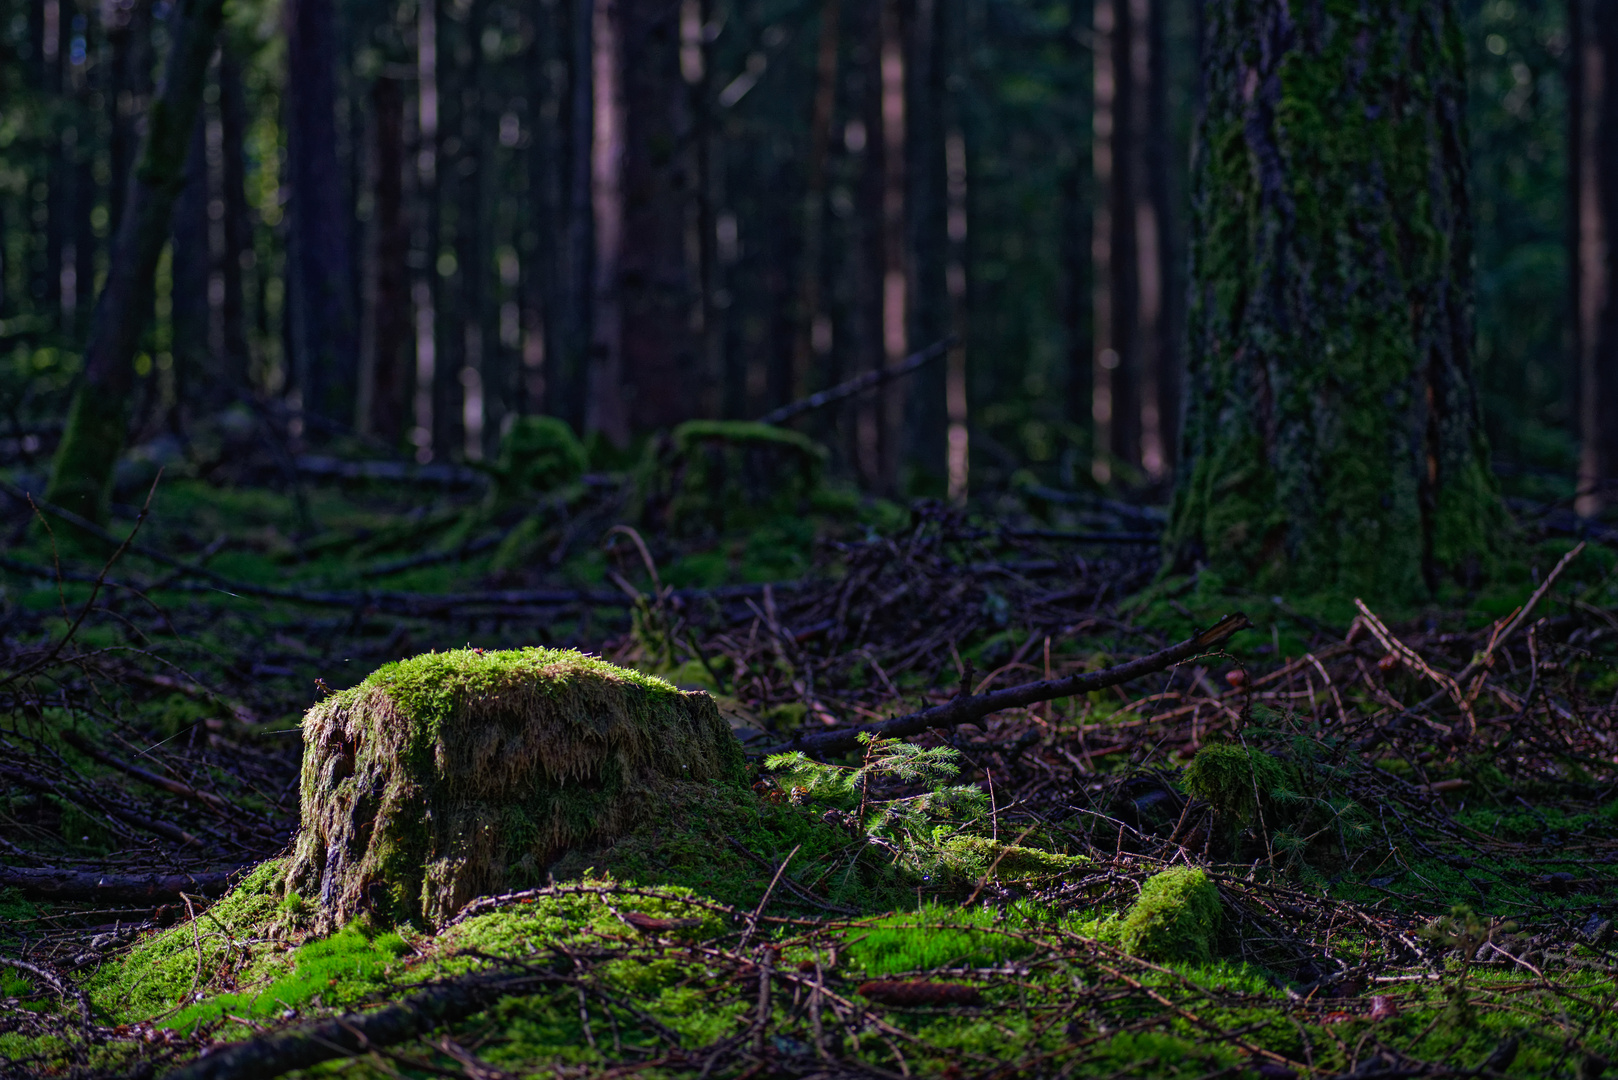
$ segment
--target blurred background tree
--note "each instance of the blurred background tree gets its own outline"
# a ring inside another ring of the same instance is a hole
[[[437,463],[488,461],[515,416],[555,414],[590,436],[599,464],[619,463],[650,430],[689,417],[750,418],[959,334],[943,360],[794,424],[830,447],[831,470],[885,494],[956,496],[1019,489],[1051,498],[1098,488],[1166,502],[1180,449],[1192,146],[1199,100],[1201,4],[1183,0],[230,0],[135,357],[130,442],[220,476],[223,432],[252,430],[282,466],[315,449]],[[1476,222],[1477,380],[1495,469],[1516,496],[1572,500],[1584,452],[1585,512],[1596,512],[1614,454],[1602,449],[1611,349],[1606,207],[1613,191],[1607,6],[1592,0],[1456,0],[1467,47],[1472,211]],[[23,470],[46,470],[82,368],[90,320],[176,6],[165,0],[0,0],[0,455]]]

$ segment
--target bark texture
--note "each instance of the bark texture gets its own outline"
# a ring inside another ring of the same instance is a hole
[[[1504,518],[1486,459],[1471,371],[1473,332],[1472,236],[1466,190],[1464,45],[1453,0],[1212,0],[1204,9],[1204,111],[1197,146],[1188,355],[1188,413],[1168,544],[1173,565],[1184,572],[1201,564],[1227,580],[1265,589],[1358,590],[1413,598],[1437,588],[1447,571],[1473,575],[1487,566]]]
[[[338,161],[335,107],[338,52],[335,8],[331,0],[293,0],[288,9],[286,95],[290,200],[288,277],[293,373],[306,411],[347,426],[353,419],[357,365],[355,322],[351,304],[352,270],[350,223],[344,204],[343,175]]]
[[[1610,421],[1618,394],[1618,304],[1614,303],[1613,255],[1618,224],[1618,139],[1613,138],[1618,111],[1618,7],[1600,0],[1571,0],[1569,7],[1572,42],[1569,105],[1569,154],[1572,176],[1570,207],[1573,215],[1572,288],[1577,314],[1574,327],[1578,365],[1578,411],[1581,446],[1577,511],[1591,517],[1613,501],[1613,482],[1618,473],[1618,426]]]
[[[138,164],[129,178],[121,218],[113,242],[106,279],[98,299],[85,352],[85,378],[73,399],[46,495],[47,500],[94,521],[105,520],[107,491],[115,462],[126,436],[128,407],[134,380],[133,356],[152,309],[156,266],[169,234],[172,206],[184,184],[188,146],[201,101],[206,71],[221,22],[222,0],[181,0],[170,17],[170,49],[159,90],[149,112]]]

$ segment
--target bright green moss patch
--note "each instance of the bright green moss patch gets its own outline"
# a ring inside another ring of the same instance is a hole
[[[922,911],[894,914],[865,925],[847,947],[849,961],[871,978],[939,968],[988,967],[1029,955],[1034,949],[1028,942],[997,927],[995,911],[987,908],[955,909],[929,904]]]
[[[187,921],[143,939],[121,962],[106,964],[88,982],[87,989],[94,1005],[108,1015],[144,1020],[173,1008],[224,971],[243,971],[277,949],[276,937],[280,936],[282,859],[263,862],[226,896],[202,912],[196,922]]]
[[[1046,851],[1035,847],[1002,844],[985,837],[963,835],[944,840],[939,845],[941,860],[950,872],[969,878],[975,878],[990,874],[1002,881],[1058,877],[1080,871],[1092,863],[1088,858]]]
[[[1145,882],[1139,898],[1123,918],[1121,928],[1122,943],[1127,951],[1142,958],[1185,963],[1206,963],[1212,958],[1216,939],[1222,919],[1222,907],[1217,888],[1200,868],[1178,867],[1154,875]]]
[[[267,1018],[315,1001],[327,1007],[350,1006],[368,998],[383,982],[394,962],[409,950],[398,934],[390,932],[372,936],[356,925],[327,938],[314,940],[300,947],[293,956],[291,971],[260,987],[216,995],[188,1007],[163,1022],[165,1027],[188,1032],[202,1025],[234,1017],[250,1019]]]

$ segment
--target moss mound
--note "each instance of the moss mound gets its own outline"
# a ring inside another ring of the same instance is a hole
[[[1157,874],[1145,881],[1139,898],[1122,919],[1122,944],[1130,954],[1149,960],[1206,963],[1212,959],[1215,941],[1222,919],[1222,908],[1218,890],[1201,869],[1178,867]]]
[[[498,459],[490,471],[495,476],[500,495],[514,497],[530,492],[547,492],[578,479],[588,467],[586,450],[566,422],[554,417],[526,416],[517,419],[502,440]]]
[[[1235,825],[1251,822],[1263,801],[1269,801],[1273,792],[1287,787],[1288,775],[1285,766],[1273,757],[1230,744],[1211,744],[1201,748],[1185,771],[1180,783],[1186,792],[1210,804],[1221,817]]]
[[[665,682],[568,650],[531,648],[504,652],[461,650],[426,655],[382,667],[357,687],[330,697],[309,711],[304,721],[305,751],[301,783],[302,826],[288,870],[287,887],[314,904],[314,929],[327,934],[363,914],[383,922],[441,924],[473,897],[535,884],[565,847],[619,836],[641,816],[648,799],[673,782],[744,779],[743,755],[707,694],[680,692]]]
[[[685,536],[718,533],[805,511],[819,485],[826,451],[799,433],[763,424],[734,421],[690,421],[675,428],[671,434],[651,443],[637,478],[638,515],[645,524]]]

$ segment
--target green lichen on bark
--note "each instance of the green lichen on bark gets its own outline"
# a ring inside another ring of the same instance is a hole
[[[424,655],[381,668],[364,682],[313,707],[304,721],[305,753],[301,785],[302,825],[288,873],[288,888],[315,902],[314,927],[327,933],[363,914],[384,923],[441,924],[475,896],[543,882],[546,867],[572,844],[610,840],[634,824],[663,785],[709,780],[744,781],[742,752],[707,694],[682,692],[662,681],[567,650],[532,648],[490,653],[470,649]]]
[[[1167,544],[1175,570],[1204,565],[1223,577],[1268,590],[1367,592],[1412,599],[1436,589],[1446,574],[1486,572],[1498,548],[1504,516],[1490,475],[1471,374],[1473,281],[1464,120],[1464,48],[1453,0],[1215,0],[1205,10],[1204,113],[1197,144],[1186,424],[1180,477]]]

